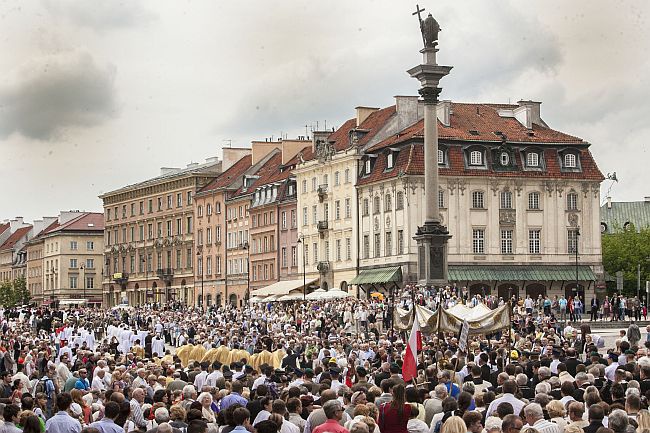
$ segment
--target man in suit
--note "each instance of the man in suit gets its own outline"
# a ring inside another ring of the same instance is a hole
[[[571,376],[575,377],[577,372],[577,366],[582,363],[577,358],[577,354],[575,348],[569,348],[566,352],[567,357],[564,362],[565,366],[566,364],[567,371]]]
[[[598,298],[594,296],[591,301],[591,305],[590,320],[592,321],[596,321],[598,316],[599,304],[600,306]]]
[[[602,422],[604,417],[604,411],[601,405],[598,404],[594,404],[589,407],[588,415],[589,421],[589,425],[583,427],[584,433],[596,433],[599,428],[604,427]]]

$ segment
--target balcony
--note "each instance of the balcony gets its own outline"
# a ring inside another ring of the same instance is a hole
[[[323,184],[318,187],[317,191],[320,203],[321,202],[322,203],[327,196],[328,190],[328,186],[327,184]]]
[[[172,278],[174,275],[174,269],[172,268],[162,268],[157,270],[157,274],[159,278],[163,279]]]
[[[328,261],[322,261],[317,263],[317,270],[318,270],[320,274],[326,274],[330,269],[330,262]]]

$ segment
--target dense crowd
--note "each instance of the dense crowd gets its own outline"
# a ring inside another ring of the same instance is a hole
[[[1,309],[0,366],[0,411],[4,418],[0,433],[146,432],[151,433],[255,433],[617,433],[650,433],[650,414],[647,409],[650,386],[650,346],[635,323],[625,324],[614,346],[604,348],[604,339],[592,332],[588,322],[570,322],[586,313],[581,298],[527,298],[510,302],[512,327],[489,335],[471,334],[464,350],[458,334],[424,334],[415,379],[406,383],[401,374],[409,335],[396,329],[391,315],[396,306],[409,310],[416,304],[435,310],[462,303],[471,307],[483,302],[492,310],[509,302],[493,295],[471,295],[464,289],[421,290],[406,286],[391,302],[380,297],[367,300],[349,299],[309,302],[252,304],[238,309],[231,306],[211,306],[206,310],[178,305],[149,305],[101,310],[81,308],[62,310],[43,308]],[[645,315],[642,304],[616,296],[594,306],[598,315],[606,303],[617,319]]]

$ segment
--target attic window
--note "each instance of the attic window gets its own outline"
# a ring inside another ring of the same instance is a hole
[[[503,137],[503,132],[501,131],[494,131],[493,133],[497,136],[501,137],[502,135]]]
[[[370,159],[368,157],[365,162],[365,167],[364,171],[366,175],[369,175],[371,171],[372,165],[372,163]]]
[[[528,136],[533,137],[535,136],[535,133],[532,131],[528,131],[527,134]]]
[[[394,166],[394,154],[393,152],[389,152],[386,157],[387,159],[387,169],[392,169]]]
[[[477,136],[479,135],[479,132],[476,130],[470,130],[468,131],[470,135]]]

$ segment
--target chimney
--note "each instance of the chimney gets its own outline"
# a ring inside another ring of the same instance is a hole
[[[180,168],[170,167],[161,167],[160,170],[160,176],[164,176],[170,174],[171,174],[180,170]]]
[[[275,149],[281,149],[281,144],[272,140],[268,141],[252,141],[252,165],[255,165]]]
[[[450,100],[442,100],[437,105],[437,117],[440,122],[445,126],[450,126],[450,117],[452,113],[451,102]]]
[[[189,169],[198,167],[199,164],[194,162],[192,163],[187,164],[186,168],[188,168]]]
[[[13,233],[17,230],[21,228],[23,228],[29,226],[29,224],[25,223],[23,217],[16,217],[16,218],[10,221],[10,232]]]
[[[356,126],[358,127],[374,112],[379,110],[379,108],[368,107],[358,106],[359,107],[355,107],[356,111]]]
[[[219,159],[218,157],[214,156],[215,157],[210,157],[206,158],[206,164],[211,164],[218,163]]]
[[[221,150],[223,151],[222,158],[222,172],[226,171],[242,158],[246,156],[251,155],[251,148],[239,148],[225,147]]]
[[[402,131],[419,120],[418,113],[418,96],[395,96],[398,127],[398,131]]]
[[[83,213],[78,210],[71,210],[69,211],[61,211],[59,216],[58,218],[59,224],[64,224],[78,217]]]
[[[611,204],[612,206],[611,200],[611,196],[609,196],[606,198],[607,202],[607,209],[611,209]],[[647,197],[646,200],[647,202]]]
[[[285,164],[299,153],[302,149],[308,145],[308,141],[299,139],[297,140],[282,140],[282,164]]]
[[[521,100],[516,103],[521,107],[527,107],[526,114],[527,118],[525,123],[523,121],[522,124],[524,124],[530,129],[532,128],[532,125],[544,126],[545,127],[547,126],[541,118],[541,102],[534,101],[530,100]]]

